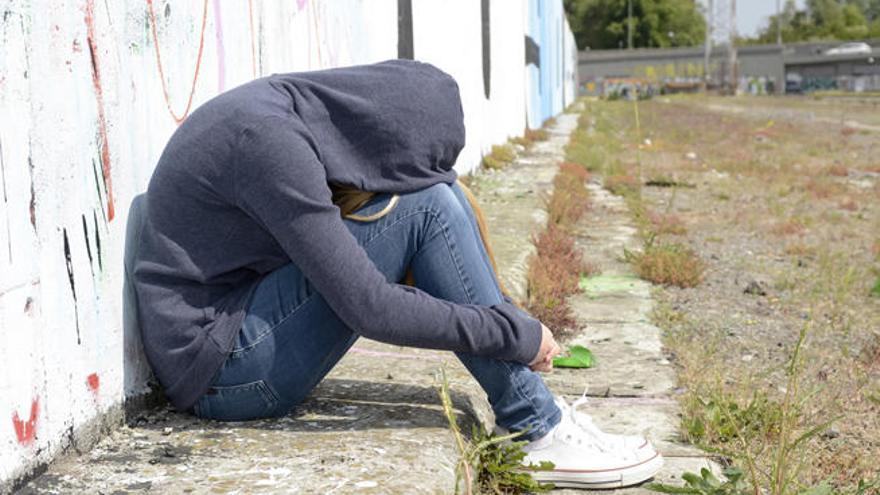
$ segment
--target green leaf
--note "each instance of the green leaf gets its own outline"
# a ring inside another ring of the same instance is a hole
[[[644,485],[644,488],[653,491],[670,494],[699,494],[702,492],[698,489],[687,487],[682,487],[659,483],[651,483]]]
[[[592,353],[586,348],[580,345],[576,345],[569,348],[568,352],[568,356],[561,356],[553,359],[553,364],[555,367],[566,368],[588,368],[593,367],[595,363],[595,359]]]

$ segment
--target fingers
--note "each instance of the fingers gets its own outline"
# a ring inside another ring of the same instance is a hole
[[[546,354],[544,358],[537,363],[536,363],[529,367],[534,371],[543,372],[547,372],[552,371],[553,367],[553,358],[559,354],[559,349],[557,345],[556,348],[551,350]]]
[[[543,361],[534,365],[530,366],[530,370],[537,372],[548,372],[552,371],[552,360],[550,361]]]

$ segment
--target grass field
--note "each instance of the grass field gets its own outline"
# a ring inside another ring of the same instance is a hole
[[[611,191],[626,197],[645,244],[641,251],[622,253],[642,276],[658,283],[654,322],[664,330],[666,348],[678,371],[683,414],[681,436],[715,452],[723,463],[742,469],[750,486],[746,493],[794,494],[812,488],[818,493],[878,493],[880,476],[880,126],[880,104],[857,100],[797,98],[724,98],[689,97],[633,102],[588,102],[568,151],[568,159],[591,170]]]

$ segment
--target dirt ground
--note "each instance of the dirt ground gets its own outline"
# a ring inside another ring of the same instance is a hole
[[[880,293],[880,224],[880,101],[859,99],[662,97],[640,102],[591,102],[581,121],[586,138],[600,156],[588,165],[599,175],[625,174],[636,178],[641,187],[630,201],[645,206],[646,236],[691,247],[706,267],[701,284],[693,288],[658,288],[655,321],[665,332],[665,344],[677,367],[683,410],[682,435],[719,453],[722,459],[740,468],[767,493],[799,493],[802,488],[826,483],[838,492],[854,491],[860,479],[875,483],[880,477]]]

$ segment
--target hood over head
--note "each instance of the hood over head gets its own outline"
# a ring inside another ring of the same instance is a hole
[[[317,71],[274,75],[270,79],[272,83],[290,94],[293,100],[293,112],[298,115],[311,135],[307,137],[326,169],[328,182],[374,192],[398,192],[416,182],[454,181],[457,175],[452,168],[466,141],[462,107],[458,86],[451,76],[430,64],[406,60],[391,60],[381,63]]]

